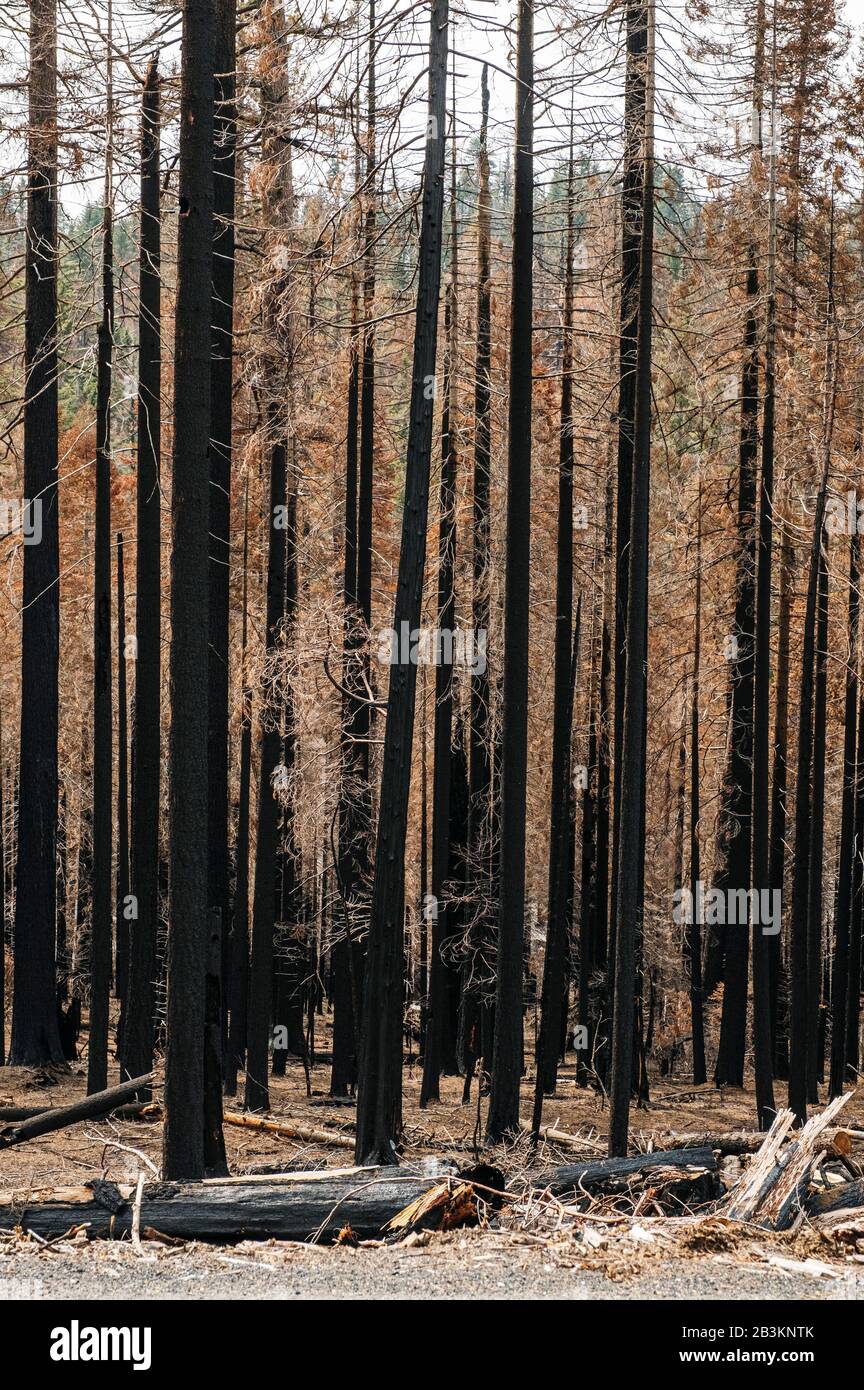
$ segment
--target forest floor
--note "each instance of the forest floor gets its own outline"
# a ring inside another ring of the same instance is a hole
[[[34,1237],[0,1234],[0,1298],[329,1298],[823,1299],[864,1299],[864,1255],[834,1245],[805,1226],[794,1235],[770,1235],[744,1226],[734,1239],[727,1230],[696,1240],[677,1222],[647,1219],[633,1228],[597,1227],[591,1244],[580,1233],[518,1228],[425,1233],[415,1245],[324,1248],[284,1241],[246,1242],[228,1247],[145,1242],[145,1259],[127,1242],[88,1242],[83,1234],[41,1250]],[[0,1152],[0,1192],[24,1195],[97,1178],[133,1184],[142,1168],[149,1178],[160,1162],[161,1122],[110,1118],[85,1122]],[[653,1081],[651,1107],[632,1111],[632,1150],[674,1148],[676,1135],[753,1129],[753,1090],[688,1089],[687,1076]],[[419,1110],[421,1069],[406,1065],[404,1081],[405,1163],[432,1156],[466,1166],[474,1162],[478,1124],[476,1083],[471,1105],[461,1105],[462,1080],[442,1077],[440,1102]],[[606,1156],[607,1110],[595,1092],[576,1087],[574,1066],[561,1067],[558,1093],[546,1103],[544,1122],[580,1139],[578,1147],[545,1144],[537,1162],[544,1166]],[[227,1160],[232,1174],[345,1166],[354,1160],[350,1149],[304,1142],[226,1125]],[[351,1134],[354,1106],[329,1100],[329,1056],[317,1054],[308,1098],[302,1063],[291,1058],[286,1077],[271,1077],[271,1117]],[[78,1061],[62,1076],[9,1068],[0,1069],[0,1106],[59,1106],[84,1096],[87,1066]],[[484,1161],[500,1164],[510,1177],[528,1166],[527,1149],[519,1145],[505,1153],[483,1151]],[[844,1110],[843,1125],[864,1130],[864,1087]],[[533,1088],[530,1074],[523,1084],[523,1116],[530,1116]],[[242,1109],[242,1096],[225,1108]]]

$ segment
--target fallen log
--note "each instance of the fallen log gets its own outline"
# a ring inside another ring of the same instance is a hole
[[[332,1241],[347,1226],[357,1239],[378,1238],[386,1224],[413,1202],[441,1184],[439,1178],[391,1168],[368,1168],[337,1171],[330,1169],[256,1181],[215,1179],[199,1183],[151,1182],[143,1187],[139,1225],[168,1237],[221,1242],[255,1239],[313,1240]],[[83,1226],[89,1238],[119,1238],[132,1235],[134,1187],[96,1181],[83,1188],[62,1189],[19,1198],[12,1194],[0,1194],[0,1231],[21,1228],[47,1240]]]
[[[842,1209],[864,1208],[864,1178],[854,1181],[837,1184],[811,1195],[807,1203],[808,1214],[816,1216],[823,1215]]]
[[[864,1251],[864,1210],[860,1209],[841,1210],[825,1213],[811,1218],[810,1226],[820,1234],[833,1240],[853,1245],[858,1251]]]
[[[91,1119],[107,1114],[152,1085],[154,1074],[150,1073],[100,1092],[94,1093],[71,1105],[44,1110],[18,1123],[5,1126],[0,1132],[0,1149],[11,1147],[41,1135],[65,1128],[81,1121]]]
[[[764,1143],[766,1136],[764,1132],[739,1131],[718,1133],[704,1131],[689,1133],[678,1133],[668,1132],[657,1136],[658,1141],[674,1143],[675,1147],[692,1148],[710,1148],[723,1156],[741,1156],[757,1153]],[[824,1137],[826,1145],[834,1154],[848,1156],[852,1149],[853,1132],[845,1129],[826,1130]]]
[[[48,1109],[53,1109],[53,1107],[17,1107],[12,1105],[0,1107],[0,1122],[17,1121],[28,1119],[41,1114],[48,1113]]]
[[[695,1179],[717,1172],[717,1162],[711,1148],[697,1149],[682,1148],[668,1151],[566,1165],[534,1176],[531,1180],[532,1188],[546,1190],[557,1196],[570,1191],[583,1191],[590,1192],[613,1185],[627,1187],[629,1178],[640,1177],[657,1169],[669,1168],[683,1170]]]
[[[223,1116],[223,1124],[257,1130],[283,1137],[303,1140],[309,1142],[354,1149],[355,1141],[351,1135],[325,1129],[320,1127],[301,1124],[288,1120],[268,1120],[252,1114],[225,1112]]]

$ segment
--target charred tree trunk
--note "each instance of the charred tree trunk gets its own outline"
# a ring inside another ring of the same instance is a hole
[[[368,951],[365,973],[357,1119],[357,1161],[394,1164],[401,1125],[401,1037],[403,980],[404,848],[408,809],[417,666],[409,659],[392,664],[383,750],[379,821]],[[440,282],[444,162],[444,134],[448,37],[448,0],[433,0],[430,23],[428,113],[419,256],[418,283],[402,532],[393,628],[397,635],[420,626],[425,553],[434,402],[429,387],[434,379]]]
[[[41,541],[23,547],[20,758],[14,940],[14,986],[10,1065],[39,1066],[63,1063],[55,998],[56,837],[58,789],[59,545],[58,531],[57,240],[57,35],[56,0],[31,0],[30,15],[29,141],[25,243],[25,296],[24,492],[34,527],[41,522]]]
[[[445,353],[442,422],[442,458],[439,505],[438,560],[438,648],[435,672],[434,749],[431,884],[434,911],[431,936],[429,1008],[420,1107],[424,1109],[431,1099],[440,1099],[439,1078],[445,1063],[449,966],[443,952],[449,932],[450,911],[448,885],[450,858],[452,766],[453,673],[452,654],[445,651],[445,635],[452,634],[455,626],[456,504],[457,457],[453,413],[453,375],[456,369],[451,352],[451,325],[455,302],[452,284],[446,294],[445,329],[447,348]]]
[[[338,816],[338,852],[335,863],[339,895],[342,907],[332,951],[333,987],[333,1055],[330,1090],[332,1096],[348,1096],[356,1084],[357,1057],[357,1025],[352,978],[354,971],[351,910],[358,874],[355,858],[358,836],[355,829],[356,793],[354,771],[359,752],[352,733],[357,700],[363,697],[358,678],[357,543],[358,447],[360,350],[356,277],[352,276],[352,328],[349,355],[347,405],[343,591],[344,619],[340,786]]]
[[[251,698],[247,673],[248,608],[248,482],[244,503],[243,572],[242,619],[240,673],[242,706],[240,732],[239,792],[235,852],[236,867],[233,908],[232,953],[228,1051],[224,1090],[227,1096],[237,1095],[237,1073],[245,1064],[248,1012],[249,968],[249,864],[250,828],[251,741],[252,737]]]
[[[733,895],[748,892],[751,881],[756,550],[756,480],[758,437],[758,360],[756,306],[759,290],[755,246],[750,246],[746,288],[747,300],[742,378],[739,458],[735,611],[730,653],[730,736],[727,768],[719,815],[717,888],[726,893],[728,902],[736,901]],[[723,997],[720,1040],[715,1069],[715,1084],[743,1087],[746,1030],[749,945],[748,922],[726,923],[721,932],[723,965]]]
[[[776,183],[774,141],[776,106],[772,77],[770,178],[769,183],[769,227],[765,372],[755,605],[752,805],[752,885],[760,901],[771,901],[770,786],[770,693],[772,556],[773,538],[776,357]],[[768,1130],[774,1118],[771,936],[780,937],[782,914],[768,926],[754,912],[752,926],[753,980],[753,1036],[757,1117],[760,1130]],[[759,97],[764,12],[760,14],[761,31],[757,39],[757,101]]]
[[[230,524],[233,397],[234,205],[236,150],[235,72],[236,62],[236,0],[216,0],[214,61],[215,65],[213,194],[214,228],[211,319],[211,411],[208,708],[208,901],[211,914],[218,913],[220,975],[210,978],[210,991],[216,990],[222,1040],[227,1041],[227,1007],[230,964],[229,837],[228,816]]]
[[[260,1111],[269,1109],[269,1047],[273,1008],[273,977],[277,842],[279,810],[272,779],[281,757],[281,731],[276,711],[262,707],[263,732],[261,739],[249,995],[245,1104],[247,1110]],[[284,440],[271,445],[268,521],[268,552],[266,618],[266,648],[271,655],[276,650],[283,616],[286,566],[286,537],[281,521],[286,509],[287,451]]]
[[[489,1013],[487,973],[493,929],[491,918],[491,797],[492,775],[490,702],[491,693],[486,654],[490,617],[490,572],[489,568],[491,425],[491,220],[490,168],[487,143],[489,103],[488,70],[484,63],[481,76],[481,118],[478,159],[476,338],[475,350],[472,539],[472,617],[475,640],[483,643],[470,686],[469,804],[469,863],[473,884],[471,896],[472,924],[466,966],[466,987],[472,1019],[466,1034],[473,1028],[473,1065],[466,1065],[466,1086],[470,1094],[471,1070],[482,1050],[482,1018]]]
[[[111,608],[111,399],[114,316],[113,222],[110,125],[113,100],[109,55],[108,104],[109,137],[106,164],[102,235],[102,314],[98,330],[96,422],[93,642],[93,858],[90,948],[90,1001],[87,1093],[103,1091],[107,1084],[109,1005],[112,943],[113,731]]]
[[[620,329],[617,460],[614,652],[614,715],[613,738],[612,855],[608,1000],[610,1011],[613,1004],[615,935],[618,920],[617,905],[626,650],[626,629],[628,596],[634,438],[641,222],[644,203],[644,166],[639,144],[645,106],[645,70],[648,30],[644,0],[628,0],[626,11],[627,48],[624,103],[624,165],[621,201],[621,271],[619,317]]]
[[[184,0],[183,22],[179,164],[179,218],[174,358],[174,421],[171,586],[169,833],[171,913],[168,937],[167,1028],[163,1169],[167,1179],[201,1178],[205,1165],[205,1150],[222,1135],[205,1136],[205,978],[208,966],[208,690],[202,674],[208,671],[209,621],[209,514],[211,414],[210,354],[213,233],[213,118],[215,17],[212,6],[201,0]]]
[[[533,0],[519,0],[516,66],[516,106],[508,431],[507,501],[505,568],[500,878],[495,1026],[490,1103],[487,1119],[487,1140],[493,1144],[519,1129],[519,1086],[523,1063],[522,1002],[525,881],[528,656],[529,636],[533,285],[533,151],[534,21]]]
[[[161,733],[161,333],[160,82],[155,59],[148,66],[142,98],[140,244],[139,281],[136,521],[137,538],[136,557],[134,746],[132,801],[132,918],[128,992],[124,1000],[121,1026],[123,1075],[133,1077],[147,1073],[152,1068],[153,1054],[159,900]]]
[[[118,809],[117,820],[118,834],[115,912],[115,994],[121,1002],[127,997],[129,968],[129,898],[130,886],[128,740],[128,704],[126,671],[127,647],[126,636],[124,542],[122,533],[117,532],[117,622],[118,664]],[[122,1055],[120,1047],[117,1054]]]
[[[645,105],[641,125],[644,199],[641,218],[634,443],[633,448],[632,497],[627,594],[624,705],[620,799],[620,851],[617,856],[618,881],[611,1072],[609,1157],[626,1154],[633,1067],[637,940],[641,930],[643,874],[646,737],[647,720],[646,697],[648,590],[649,497],[652,408],[651,389],[653,280],[652,268],[654,211],[653,144],[653,5],[638,5],[640,23],[646,28],[645,65]]]

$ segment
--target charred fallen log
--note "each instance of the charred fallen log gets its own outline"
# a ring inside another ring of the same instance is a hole
[[[277,1179],[269,1177],[212,1180],[198,1183],[153,1182],[144,1186],[140,1212],[140,1226],[171,1237],[228,1243],[245,1239],[334,1240],[347,1226],[358,1240],[380,1236],[384,1226],[408,1206],[440,1183],[440,1178],[385,1167],[300,1173]],[[120,1238],[131,1235],[134,1190],[99,1180],[82,1188],[61,1189],[20,1200],[13,1194],[0,1194],[0,1231],[19,1228],[49,1240],[83,1227],[90,1238]]]

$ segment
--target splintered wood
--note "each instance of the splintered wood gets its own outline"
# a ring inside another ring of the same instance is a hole
[[[813,1167],[825,1156],[826,1150],[819,1145],[825,1131],[854,1093],[850,1092],[835,1098],[821,1113],[811,1117],[796,1137],[785,1144],[795,1118],[791,1110],[780,1111],[747,1171],[720,1209],[731,1219],[749,1222],[779,1231],[789,1229],[801,1209]]]

